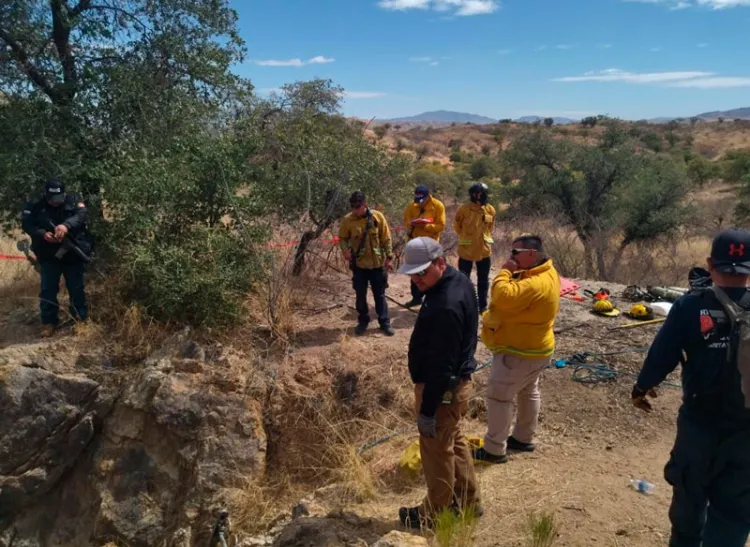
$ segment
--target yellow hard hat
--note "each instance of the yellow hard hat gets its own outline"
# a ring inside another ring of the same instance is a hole
[[[651,307],[647,305],[639,303],[632,306],[628,314],[634,318],[641,319],[648,319],[653,317],[653,311]]]
[[[619,315],[619,310],[615,309],[611,301],[609,300],[596,300],[593,307],[594,311],[602,315],[613,317]]]

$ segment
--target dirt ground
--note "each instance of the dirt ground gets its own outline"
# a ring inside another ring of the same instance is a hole
[[[668,538],[668,508],[671,492],[662,475],[672,445],[680,389],[662,388],[653,413],[648,416],[630,406],[630,392],[635,374],[639,370],[645,353],[635,352],[602,357],[606,362],[622,374],[613,382],[586,384],[572,381],[572,368],[548,369],[542,379],[543,408],[536,453],[512,456],[509,464],[478,468],[486,514],[481,520],[476,537],[476,546],[523,546],[523,526],[528,514],[538,511],[554,512],[559,526],[558,546],[643,546],[666,545]],[[415,315],[390,302],[395,336],[389,339],[372,326],[362,338],[350,338],[356,319],[351,288],[344,276],[333,273],[327,288],[321,285],[318,297],[343,306],[307,319],[300,326],[293,362],[304,370],[297,370],[297,380],[307,384],[334,348],[346,344],[370,375],[395,378],[401,383],[399,425],[409,429],[408,409],[411,399],[405,356]],[[612,352],[648,346],[660,325],[609,331],[609,327],[633,322],[626,317],[606,318],[592,315],[585,304],[563,299],[556,327],[558,331],[555,360],[581,352]],[[424,494],[420,479],[403,481],[393,476],[402,452],[416,437],[414,433],[401,435],[365,453],[369,470],[382,479],[376,500],[347,509],[389,523],[395,519],[398,506],[417,503]],[[465,433],[482,437],[485,430],[483,392],[488,370],[475,375],[475,397]],[[407,302],[410,296],[407,277],[392,275],[388,295],[398,302]],[[643,478],[657,485],[654,494],[647,497],[629,488],[630,478]],[[606,284],[623,310],[630,305],[617,298],[624,286]],[[374,428],[370,441],[386,435],[389,429]],[[490,355],[480,342],[478,357],[484,362]],[[587,288],[597,290],[601,284],[580,282]]]
[[[512,456],[509,464],[478,468],[485,512],[476,532],[476,546],[524,546],[524,524],[529,514],[539,511],[554,512],[559,527],[558,546],[665,546],[668,538],[668,509],[670,489],[663,479],[663,468],[670,452],[680,395],[679,389],[662,388],[653,413],[646,415],[630,405],[631,375],[638,372],[644,353],[635,351],[600,358],[621,373],[615,381],[589,384],[572,381],[572,367],[547,369],[542,380],[543,407],[536,453]],[[395,336],[388,338],[377,330],[375,320],[363,337],[352,336],[356,320],[351,283],[347,276],[330,270],[312,283],[307,280],[304,294],[295,301],[295,340],[285,352],[279,375],[279,389],[306,398],[340,392],[339,378],[345,372],[361,382],[349,402],[353,416],[363,412],[373,425],[360,441],[369,442],[405,428],[408,432],[365,452],[366,472],[375,477],[376,495],[364,503],[346,503],[346,510],[378,524],[377,528],[396,528],[398,506],[416,504],[424,494],[421,478],[404,479],[398,472],[398,461],[408,444],[417,438],[411,415],[412,389],[405,364],[408,344],[416,314],[389,302]],[[632,322],[625,317],[607,318],[591,315],[586,304],[563,299],[557,322],[557,360],[582,352],[612,352],[648,346],[660,325],[609,331],[614,326]],[[14,264],[14,275],[22,275],[29,292],[20,295],[4,294],[6,306],[13,300],[15,309],[4,309],[0,330],[0,344],[33,342],[37,318],[34,297],[36,279],[26,264]],[[475,396],[465,428],[467,434],[481,436],[485,433],[483,391],[486,384],[487,369],[475,375]],[[410,299],[408,277],[391,275],[388,296],[400,303]],[[654,494],[647,497],[629,488],[630,478],[643,478],[657,485]],[[623,286],[607,284],[617,304]],[[478,357],[484,363],[490,355],[480,342]],[[587,288],[597,290],[601,284],[580,282]],[[62,331],[51,343],[59,343],[68,335]]]

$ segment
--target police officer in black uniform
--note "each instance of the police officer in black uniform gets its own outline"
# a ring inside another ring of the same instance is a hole
[[[739,336],[723,306],[709,285],[711,280],[690,279],[693,289],[675,303],[651,347],[632,393],[633,405],[646,411],[653,409],[646,396],[656,397],[654,388],[682,362],[683,403],[677,417],[677,435],[670,459],[665,469],[665,478],[674,490],[669,515],[672,526],[669,547],[744,547],[750,531],[750,414],[742,390],[741,370],[746,370],[748,357],[737,352]],[[739,308],[750,309],[750,231],[731,229],[720,233],[713,242],[711,256],[707,261],[711,279]]]
[[[80,249],[84,255],[89,255],[92,249],[92,240],[86,225],[88,214],[86,205],[79,195],[66,193],[64,184],[58,177],[46,181],[43,195],[25,205],[22,217],[22,225],[24,232],[31,236],[33,249],[41,268],[41,284],[40,301],[41,321],[43,326],[42,337],[52,336],[59,322],[57,297],[61,274],[65,279],[66,285],[70,298],[70,314],[74,320],[83,321],[87,320],[87,307],[84,286],[84,276],[85,262],[78,252],[74,251],[65,242],[66,238]]]

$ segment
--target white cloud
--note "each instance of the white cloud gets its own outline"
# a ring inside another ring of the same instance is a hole
[[[543,51],[547,49],[547,46],[545,45],[541,45],[537,47],[536,46],[535,51]]]
[[[386,96],[387,94],[382,92],[360,91],[343,91],[344,98],[349,99],[371,99],[380,98]]]
[[[667,7],[671,10],[680,10],[695,7],[705,7],[717,10],[736,7],[750,6],[750,0],[623,0],[626,2],[632,2],[663,5]]]
[[[427,9],[430,4],[430,0],[382,0],[379,4],[382,8],[390,10],[396,10],[423,9]]]
[[[750,77],[719,76],[712,72],[690,71],[681,71],[650,73],[635,73],[614,68],[605,70],[588,72],[581,76],[573,76],[557,78],[552,81],[559,82],[619,82],[631,84],[662,84],[671,87],[707,89],[716,89],[727,88],[750,87]]]
[[[621,82],[634,84],[663,83],[689,80],[714,76],[714,73],[709,72],[689,71],[659,72],[661,73],[634,73],[614,68],[600,71],[587,72],[582,76],[574,76],[557,78],[552,81],[561,82]]]
[[[421,57],[413,57],[409,58],[410,62],[427,64],[430,66],[439,66],[439,61],[431,57],[427,56],[423,56]]]
[[[565,44],[559,44],[555,46],[556,49],[561,50],[569,50],[574,48],[574,46],[573,45]]]
[[[648,51],[655,52],[659,52],[663,50],[663,48],[659,47],[653,47]]]
[[[508,55],[512,53],[512,49],[502,49],[497,51],[498,54],[503,56]]]
[[[335,59],[322,56],[316,56],[306,61],[297,58],[282,60],[257,60],[252,61],[259,66],[274,67],[300,67],[311,64],[325,64],[334,62]]]
[[[711,7],[714,9],[720,9],[743,6],[750,6],[750,0],[696,0],[699,5],[703,5]]]
[[[614,46],[613,45],[608,43],[606,44],[601,44],[599,47],[603,49],[610,49]]]
[[[709,78],[701,78],[693,80],[678,81],[671,84],[672,87],[709,89],[729,88],[744,87],[750,87],[750,77],[711,77]]]
[[[335,61],[336,60],[332,58],[328,58],[324,56],[317,56],[308,60],[307,64],[324,64],[331,63]]]
[[[491,14],[501,7],[499,0],[380,0],[378,4],[381,8],[396,11],[405,11],[415,9],[425,10],[430,9],[442,12],[451,12],[457,16],[467,16]]]
[[[709,46],[709,44],[707,43],[701,43],[696,45],[698,46],[696,47],[701,48],[705,48]]]

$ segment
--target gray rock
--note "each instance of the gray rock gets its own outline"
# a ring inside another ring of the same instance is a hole
[[[0,366],[0,518],[6,518],[20,511],[55,488],[63,474],[72,468],[94,437],[98,417],[95,411],[99,388],[97,383],[84,377],[56,375],[39,368],[32,368],[21,365]]]

